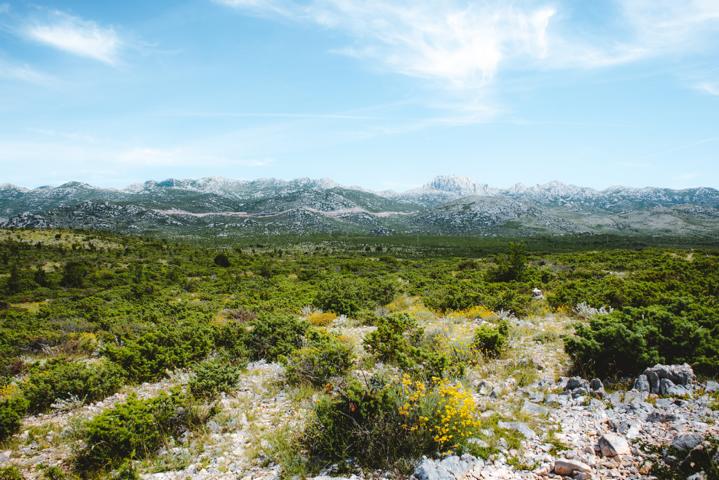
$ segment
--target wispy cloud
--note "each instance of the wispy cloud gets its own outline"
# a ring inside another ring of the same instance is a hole
[[[604,31],[590,36],[574,26],[568,1],[548,1],[507,2],[501,1],[472,2],[465,0],[390,1],[376,0],[311,0],[304,2],[289,0],[213,0],[217,3],[264,16],[278,16],[300,22],[307,22],[346,33],[352,41],[350,45],[337,48],[337,52],[373,61],[396,73],[433,80],[459,88],[480,88],[489,84],[502,66],[513,68],[603,68],[700,47],[703,34],[719,26],[719,3],[714,0],[626,0],[606,3],[614,17]]]
[[[103,27],[94,22],[86,20],[60,12],[53,12],[47,19],[40,21],[34,21],[25,25],[23,32],[26,37],[43,44],[75,55],[93,59],[111,65],[116,65],[119,61],[119,54],[123,43],[120,37],[112,27]]]
[[[372,0],[315,0],[308,2],[241,0],[215,0],[220,4],[265,15],[276,15],[302,22],[310,22],[325,28],[341,30],[351,38],[351,44],[334,50],[339,53],[376,62],[389,70],[403,75],[431,80],[456,89],[472,89],[484,87],[494,78],[502,62],[523,57],[542,58],[547,54],[547,29],[555,11],[553,7],[521,8],[503,3],[462,3],[443,1],[414,2],[405,0],[392,2]]]
[[[46,86],[53,84],[56,81],[54,77],[25,64],[17,64],[6,62],[0,59],[0,78]]]
[[[364,115],[359,115],[348,113],[326,113],[304,112],[216,112],[209,111],[207,112],[196,111],[186,111],[182,112],[173,112],[159,113],[158,116],[173,117],[204,118],[264,118],[287,119],[318,119],[341,120],[369,120],[376,119],[376,117]]]
[[[113,160],[117,163],[127,166],[158,167],[173,167],[201,165],[206,166],[229,166],[254,167],[265,167],[272,164],[272,159],[242,158],[232,158],[220,155],[210,155],[195,149],[182,147],[170,148],[138,147],[122,151],[113,156]]]
[[[719,96],[719,83],[705,82],[701,82],[695,85],[696,90],[709,95],[715,96]]]

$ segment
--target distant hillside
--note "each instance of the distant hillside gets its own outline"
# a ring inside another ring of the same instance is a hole
[[[420,188],[404,192],[374,192],[356,187],[341,186],[330,180],[297,179],[290,181],[267,179],[244,181],[216,178],[151,181],[121,189],[98,188],[79,182],[28,189],[7,185],[0,186],[0,226],[44,228],[53,227],[98,229],[123,232],[154,233],[170,236],[238,236],[260,234],[307,234],[336,232],[372,234],[413,233],[461,235],[516,235],[611,234],[710,237],[719,234],[719,191],[711,188],[683,189],[613,187],[602,191],[555,182],[532,186],[516,185],[507,189],[496,189],[464,177],[440,176]]]

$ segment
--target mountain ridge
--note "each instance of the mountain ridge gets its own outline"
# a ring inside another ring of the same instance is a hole
[[[401,192],[379,192],[354,186],[343,186],[330,179],[301,178],[286,180],[270,178],[238,180],[221,177],[151,180],[119,189],[95,187],[84,182],[67,182],[55,187],[45,186],[29,189],[7,184],[0,186],[0,226],[94,228],[122,231],[154,232],[159,234],[200,236],[219,232],[230,235],[273,234],[303,234],[335,232],[384,234],[407,233],[493,235],[551,235],[605,233],[665,235],[715,235],[719,230],[719,190],[708,187],[677,189],[658,187],[612,187],[600,190],[555,181],[531,186],[516,184],[508,188],[497,188],[459,176],[438,176],[421,187]]]

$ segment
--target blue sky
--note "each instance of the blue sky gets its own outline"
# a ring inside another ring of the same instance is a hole
[[[339,182],[379,189],[404,189],[418,186],[437,174],[465,175],[495,186],[555,180],[603,189],[609,185],[689,187],[719,185],[719,0],[647,0],[599,1],[327,0],[53,1],[0,1],[0,181],[30,186],[79,180],[102,186],[121,186],[148,179],[218,176],[248,179],[262,177],[329,177]]]

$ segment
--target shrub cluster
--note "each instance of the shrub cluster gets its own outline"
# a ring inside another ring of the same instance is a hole
[[[316,464],[339,462],[352,458],[365,468],[394,468],[405,472],[423,455],[459,453],[473,449],[468,439],[479,435],[482,425],[478,408],[471,394],[460,385],[441,380],[428,382],[414,380],[405,375],[400,382],[386,382],[374,376],[366,385],[355,381],[331,395],[324,397],[315,405],[314,418],[305,431],[304,442],[310,454],[311,461]]]
[[[370,281],[360,278],[333,277],[320,285],[313,304],[322,310],[350,316],[354,316],[364,308],[380,306],[390,303],[398,292],[398,286],[393,280],[385,278],[375,278]]]
[[[161,323],[152,330],[136,338],[128,338],[123,345],[111,345],[105,348],[104,354],[109,358],[122,366],[127,373],[129,378],[139,382],[156,380],[164,376],[169,369],[183,368],[206,357],[210,352],[213,346],[213,333],[208,326],[194,322]]]
[[[353,359],[352,347],[341,341],[336,335],[312,328],[306,333],[304,346],[291,354],[285,359],[286,369],[286,375],[289,382],[296,384],[305,383],[323,387],[332,377],[340,377],[345,375],[352,365]]]
[[[40,413],[48,410],[56,400],[63,400],[71,398],[76,398],[82,401],[91,402],[102,399],[116,392],[125,383],[125,376],[123,370],[115,363],[108,361],[85,363],[77,361],[69,361],[60,359],[51,361],[31,373],[21,386],[24,397],[28,400],[30,413]]]
[[[588,324],[581,324],[577,326],[576,336],[570,337],[565,341],[565,348],[572,358],[577,369],[600,377],[631,376],[638,374],[646,367],[659,363],[690,363],[700,373],[715,375],[719,372],[719,341],[717,328],[711,329],[704,326],[690,315],[672,312],[664,307],[653,306],[641,308],[628,308],[607,314],[593,317]]]
[[[220,393],[229,392],[236,386],[241,374],[241,365],[233,364],[229,363],[225,360],[217,358],[218,359],[208,359],[198,364],[193,370],[193,374],[188,385],[190,391],[195,397],[202,398],[211,398],[216,396]]]
[[[23,418],[27,411],[28,407],[28,401],[20,395],[14,392],[10,393],[12,394],[0,396],[0,442],[3,442],[19,431]]]
[[[480,325],[475,332],[472,344],[473,348],[482,353],[485,357],[494,358],[498,357],[505,349],[508,343],[509,325],[506,320],[502,320],[496,325],[490,324],[489,322],[485,322]]]
[[[165,442],[167,438],[176,437],[204,422],[215,412],[202,410],[191,398],[175,392],[144,400],[132,396],[125,402],[105,411],[86,423],[82,428],[81,435],[85,446],[76,453],[75,466],[80,472],[89,473],[118,468],[126,459],[141,459],[156,452]]]
[[[432,349],[424,345],[424,329],[420,327],[414,318],[406,314],[391,314],[384,317],[379,318],[377,322],[377,329],[366,336],[364,343],[366,350],[373,355],[380,361],[395,364],[405,371],[424,378],[441,377],[447,374],[456,375],[463,371],[464,365],[456,362],[443,352]]]
[[[278,357],[288,355],[298,348],[302,346],[303,337],[308,327],[307,323],[292,315],[269,315],[256,320],[252,323],[250,331],[246,340],[246,345],[253,360],[265,359],[269,361],[275,361]]]

